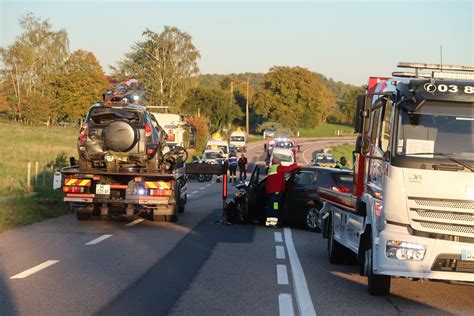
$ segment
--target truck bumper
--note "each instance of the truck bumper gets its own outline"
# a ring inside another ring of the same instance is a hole
[[[374,241],[374,272],[377,274],[415,278],[463,282],[474,282],[474,261],[461,260],[461,252],[464,250],[474,251],[474,245],[470,243],[452,241],[420,237],[409,234],[406,227],[387,224],[384,229]],[[426,251],[423,259],[419,261],[388,258],[386,254],[387,242],[391,240],[397,240],[425,246]]]

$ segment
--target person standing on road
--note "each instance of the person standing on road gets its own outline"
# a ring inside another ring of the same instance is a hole
[[[278,218],[280,209],[281,201],[281,197],[285,189],[285,181],[284,174],[292,171],[298,168],[297,162],[289,166],[285,166],[281,165],[280,159],[276,157],[272,158],[271,165],[268,170],[268,174],[266,182],[266,214],[267,212],[266,225],[268,227],[276,227],[278,224]]]
[[[229,183],[233,181],[235,184],[236,180],[236,174],[238,162],[235,153],[232,153],[228,160],[228,166],[230,175],[229,178]]]
[[[244,154],[242,154],[238,161],[239,173],[239,177],[240,181],[245,181],[246,179],[247,165],[248,161]]]
[[[224,160],[223,153],[224,152],[220,151],[219,152],[216,156],[216,163],[220,165],[224,164]],[[220,182],[221,180],[222,175],[217,175],[216,180],[216,182]]]
[[[348,169],[347,162],[346,158],[344,156],[342,157],[341,157],[339,162],[336,164],[336,168],[343,169]]]

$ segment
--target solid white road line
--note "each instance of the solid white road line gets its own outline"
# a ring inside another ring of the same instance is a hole
[[[283,242],[282,236],[281,232],[274,232],[275,242]]]
[[[277,267],[277,283],[280,285],[288,285],[289,283],[288,279],[287,266],[285,265],[278,264]]]
[[[125,226],[130,227],[138,224],[144,221],[144,219],[140,218],[141,219],[137,219],[131,222],[126,224]]]
[[[293,305],[292,298],[291,294],[284,293],[280,293],[278,297],[279,301],[279,315],[282,316],[294,316],[294,310]]]
[[[286,258],[285,253],[285,251],[284,246],[278,246],[277,244],[276,249],[276,258],[279,259],[284,259]]]
[[[36,266],[22,272],[11,277],[9,278],[12,279],[20,279],[25,278],[33,274],[49,267],[61,261],[58,260],[48,260]]]
[[[284,228],[284,235],[290,263],[292,274],[296,297],[297,304],[299,311],[300,315],[310,316],[317,315],[313,305],[303,270],[294,245],[292,238],[291,228]]]
[[[114,235],[109,234],[105,234],[97,238],[86,243],[85,245],[95,245],[113,236]]]

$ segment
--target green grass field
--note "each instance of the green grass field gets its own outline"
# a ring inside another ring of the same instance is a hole
[[[77,156],[76,147],[77,129],[54,127],[36,127],[14,124],[0,123],[0,232],[33,223],[38,221],[67,213],[68,209],[67,205],[62,202],[62,192],[58,190],[54,191],[52,187],[52,177],[49,168],[44,179],[45,183],[43,186],[43,168],[62,154],[66,157]],[[31,188],[27,189],[27,163],[31,161]],[[38,178],[35,182],[35,162],[38,162]]]
[[[352,168],[352,152],[354,149],[354,145],[352,144],[345,144],[343,145],[338,146],[334,147],[331,147],[329,151],[332,153],[336,161],[339,161],[341,157],[345,157],[347,161],[350,168]]]
[[[57,156],[63,153],[67,156],[77,156],[76,147],[77,129],[54,127],[36,127],[13,124],[0,123],[0,196],[8,196],[21,194],[26,191],[27,169],[28,161],[32,164],[31,170],[32,178],[34,181],[35,165],[38,161],[39,173],[43,171],[44,166],[55,160]],[[42,175],[38,180],[42,180]]]
[[[306,129],[305,128],[299,129],[300,137],[321,137],[342,136],[350,136],[354,135],[354,129],[352,126],[333,124],[328,123],[324,123],[316,128]]]

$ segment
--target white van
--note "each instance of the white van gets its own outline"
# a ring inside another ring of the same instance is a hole
[[[246,133],[242,131],[235,131],[231,133],[230,138],[230,144],[235,146],[238,152],[245,152],[246,150]]]
[[[292,150],[288,148],[284,148],[275,147],[272,151],[269,162],[269,165],[271,165],[271,160],[275,157],[279,158],[281,162],[281,165],[286,166],[288,166],[294,163],[295,163],[295,159],[294,154]]]
[[[207,142],[205,150],[210,150],[220,152],[221,150],[223,154],[222,156],[227,159],[229,155],[229,144],[227,141],[223,140],[220,140],[212,139]]]

